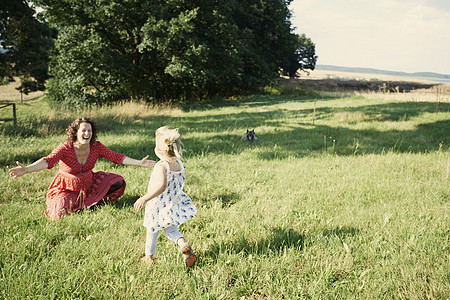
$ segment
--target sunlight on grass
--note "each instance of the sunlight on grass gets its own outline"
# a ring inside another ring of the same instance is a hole
[[[200,260],[194,269],[186,271],[176,247],[161,234],[158,244],[156,264],[152,267],[139,265],[138,260],[144,251],[145,233],[142,213],[135,214],[132,204],[145,192],[152,170],[128,166],[118,166],[104,160],[98,161],[95,170],[121,174],[128,184],[123,197],[115,202],[75,213],[57,222],[49,222],[44,215],[46,190],[58,167],[10,180],[7,171],[17,160],[28,163],[46,155],[65,139],[64,130],[79,113],[49,110],[42,98],[19,106],[21,112],[17,128],[9,124],[0,124],[0,180],[0,222],[1,226],[0,269],[0,298],[80,298],[245,299],[362,298],[445,299],[449,297],[448,265],[450,138],[450,105],[443,102],[437,115],[433,103],[350,95],[352,96],[317,99],[315,123],[312,118],[314,99],[300,99],[272,96],[242,103],[225,103],[212,106],[149,107],[141,103],[122,103],[116,106],[93,109],[81,113],[92,117],[100,125],[99,140],[113,150],[139,159],[147,155],[154,159],[154,131],[163,124],[179,128],[185,151],[184,163],[188,167],[185,190],[200,210],[194,219],[182,225],[180,230],[192,244]],[[254,129],[259,140],[249,143],[240,139],[247,129]]]

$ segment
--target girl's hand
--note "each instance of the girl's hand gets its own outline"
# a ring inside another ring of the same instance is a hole
[[[146,202],[143,198],[139,198],[134,204],[134,208],[136,209],[136,212],[140,211],[145,205],[147,201]]]
[[[143,167],[149,168],[153,167],[156,163],[156,162],[152,160],[148,160],[149,155],[147,155],[147,156],[143,158],[140,162],[140,165]]]
[[[13,179],[17,179],[15,178],[22,176],[26,174],[26,170],[24,165],[21,163],[17,161],[16,160],[16,165],[17,163],[18,167],[13,168],[9,170],[10,174],[10,176],[13,176]]]

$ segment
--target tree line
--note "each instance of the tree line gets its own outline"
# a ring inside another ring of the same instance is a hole
[[[71,107],[77,107],[95,104],[106,104],[126,99],[143,100],[157,102],[212,98],[216,96],[229,96],[253,91],[271,82],[281,74],[294,77],[298,70],[314,69],[317,60],[314,43],[304,35],[295,34],[290,21],[291,15],[288,6],[292,0],[164,0],[36,0],[32,3],[41,9],[37,15],[27,0],[11,0],[0,12],[2,18],[0,29],[2,48],[8,50],[0,54],[0,76],[20,75],[24,82],[35,82],[33,89],[20,86],[25,92],[46,87],[48,97],[52,102]],[[32,72],[30,65],[39,65],[39,72]],[[31,22],[29,27],[22,24],[24,16]]]

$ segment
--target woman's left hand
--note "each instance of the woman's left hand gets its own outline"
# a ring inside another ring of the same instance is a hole
[[[149,168],[153,167],[156,163],[156,162],[152,160],[148,160],[149,155],[147,155],[147,156],[143,158],[140,162],[140,165],[143,167]]]

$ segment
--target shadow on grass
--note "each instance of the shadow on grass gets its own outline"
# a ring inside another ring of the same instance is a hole
[[[126,188],[123,196],[109,204],[116,208],[121,209],[128,207],[133,206],[135,202],[140,196],[136,194],[128,194]]]
[[[153,152],[155,130],[162,125],[169,125],[180,129],[187,156],[197,156],[205,153],[224,154],[238,154],[249,149],[256,150],[257,158],[265,160],[278,159],[291,156],[298,157],[309,155],[313,152],[327,151],[339,155],[349,155],[369,153],[381,153],[385,151],[406,152],[421,152],[439,149],[439,143],[450,145],[450,120],[431,121],[436,110],[434,103],[399,102],[353,107],[337,107],[322,105],[316,111],[316,123],[312,124],[313,107],[295,110],[284,109],[270,105],[275,104],[272,98],[258,106],[267,104],[264,111],[245,111],[247,104],[242,104],[243,110],[238,112],[208,115],[207,116],[187,115],[182,117],[166,116],[150,116],[137,120],[131,119],[124,123],[107,117],[94,118],[99,127],[98,140],[102,142],[102,134],[112,134],[117,136],[117,142],[105,144],[112,150],[134,158],[141,158],[148,154],[155,159]],[[30,130],[29,135],[38,134],[34,131],[36,126],[47,126],[60,135],[72,120],[60,119],[56,121],[51,120],[44,124],[40,121],[36,123],[31,122],[18,132]],[[417,125],[414,129],[406,130],[398,129],[394,122],[402,122],[429,113],[431,122]],[[363,122],[385,122],[387,130],[367,129],[351,129],[347,126]],[[38,153],[29,157],[9,155],[7,161],[0,159],[0,166],[11,165],[15,160],[24,161],[35,160],[49,153]],[[251,144],[240,140],[248,128],[254,129],[259,139]],[[440,112],[450,112],[450,104],[440,103]],[[274,127],[276,132],[266,133],[259,129],[266,126]],[[127,143],[127,137],[131,134],[139,138]],[[3,130],[3,135],[16,136],[17,132],[10,132]],[[326,120],[334,120],[335,126],[326,125]],[[193,136],[184,137],[184,133],[200,133]],[[240,134],[229,134],[230,130]]]
[[[241,236],[232,241],[226,242],[219,244],[215,243],[212,247],[204,252],[203,256],[217,260],[220,255],[226,252],[234,254],[241,253],[247,256],[251,254],[260,255],[267,255],[274,252],[280,252],[287,248],[295,248],[301,251],[304,247],[305,238],[303,234],[290,229],[278,228],[274,228],[268,237],[259,241],[254,242],[249,241],[245,236]]]
[[[206,153],[221,154],[238,154],[248,150],[256,150],[257,157],[265,160],[285,158],[290,156],[299,157],[309,155],[313,152],[320,152],[325,151],[344,156],[348,155],[374,153],[382,153],[386,151],[394,151],[398,153],[412,152],[413,153],[437,150],[440,142],[446,145],[450,144],[450,137],[447,133],[450,129],[450,120],[441,120],[433,122],[433,115],[429,115],[431,123],[421,124],[410,130],[397,129],[395,122],[403,122],[427,113],[435,113],[433,103],[399,102],[383,104],[353,107],[321,107],[314,126],[309,120],[312,115],[313,108],[296,110],[290,110],[274,107],[262,112],[249,112],[243,111],[231,114],[224,114],[208,116],[187,116],[182,118],[164,117],[158,117],[142,131],[144,140],[127,144],[122,142],[111,146],[115,151],[133,155],[137,157],[148,153],[152,149],[154,140],[152,136],[155,129],[162,124],[170,124],[181,129],[183,145],[187,150],[187,156],[201,155]],[[382,122],[386,123],[387,130],[369,129],[353,129],[348,126],[364,122]],[[248,128],[254,128],[259,139],[252,143],[242,141],[241,137]],[[268,133],[258,130],[262,126],[270,126],[276,128],[274,132]],[[337,119],[339,125],[333,126],[325,125],[328,119]],[[450,105],[442,103],[440,107],[442,111],[450,111]],[[193,132],[200,132],[193,137],[183,137],[183,133]],[[126,134],[128,129],[123,127],[116,132]],[[230,130],[239,130],[240,134],[229,134]],[[297,125],[293,124],[292,120],[298,120]],[[139,134],[135,129],[134,134]],[[342,116],[344,120],[339,121]]]
[[[206,250],[203,254],[204,257],[211,258],[216,261],[224,253],[236,254],[240,253],[246,256],[253,255],[269,255],[273,253],[278,253],[282,252],[286,249],[295,249],[300,251],[313,244],[317,237],[324,237],[328,238],[337,237],[340,239],[350,236],[354,236],[360,233],[359,229],[351,227],[341,227],[326,229],[321,232],[320,231],[314,234],[314,238],[310,233],[301,233],[289,228],[285,228],[275,227],[271,232],[267,238],[255,242],[251,242],[244,236],[237,237],[235,240],[212,245],[210,249]]]
[[[354,236],[360,233],[360,230],[356,228],[352,227],[348,227],[344,226],[344,227],[339,226],[339,227],[328,229],[323,230],[320,234],[325,237],[333,237],[344,238],[348,236]]]
[[[314,98],[321,101],[333,100],[338,99],[343,97],[341,96],[323,96],[317,95],[316,97],[309,95],[302,95],[298,96],[294,95],[253,95],[247,97],[243,96],[239,97],[239,101],[235,100],[220,99],[219,101],[205,101],[193,103],[181,103],[180,108],[184,111],[188,111],[195,110],[204,111],[212,109],[243,106],[246,107],[256,107],[266,105],[272,105],[280,103],[293,102],[313,102]]]
[[[16,167],[16,161],[18,161],[22,163],[27,164],[27,162],[31,163],[43,157],[47,156],[50,152],[46,152],[41,150],[33,153],[31,155],[17,154],[12,155],[10,154],[5,155],[3,161],[0,157],[0,167],[4,167],[8,169]],[[8,159],[8,158],[12,157],[12,159]],[[57,146],[56,144],[55,147]]]
[[[240,200],[241,196],[237,193],[235,192],[223,193],[216,195],[212,194],[214,193],[213,190],[211,195],[200,195],[192,197],[193,202],[199,206],[200,207],[210,208],[216,205],[217,202],[219,202],[222,208],[229,208]]]

